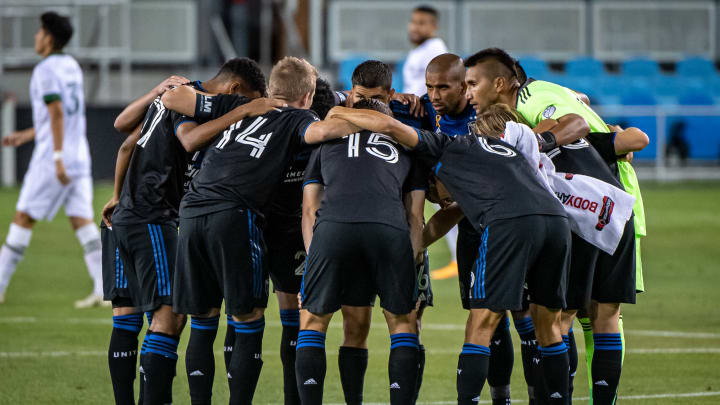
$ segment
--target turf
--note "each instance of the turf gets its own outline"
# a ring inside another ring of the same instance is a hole
[[[720,312],[717,301],[720,218],[717,212],[720,195],[720,183],[691,183],[680,185],[643,184],[649,235],[643,242],[646,292],[638,297],[638,305],[625,307],[624,314],[628,350],[620,389],[621,403],[646,404],[714,404],[720,401]],[[60,214],[51,223],[38,223],[31,244],[10,285],[5,304],[0,305],[0,404],[112,404],[112,392],[107,369],[107,345],[111,326],[110,309],[74,310],[72,302],[87,295],[91,287],[79,246],[64,215]],[[426,313],[422,338],[428,350],[426,372],[420,402],[453,403],[455,396],[455,369],[463,338],[463,326],[467,314],[459,306],[457,279],[433,282],[437,305]],[[278,350],[281,329],[276,304],[271,296],[264,345],[264,368],[255,398],[257,404],[282,403],[282,376]],[[376,310],[370,340],[370,361],[365,387],[365,402],[388,402],[387,360],[389,340],[381,313]],[[342,397],[336,363],[340,335],[339,322],[336,318],[328,335],[328,372],[325,389],[325,403],[342,403]],[[18,189],[0,189],[0,239],[4,240],[7,227],[12,218]],[[228,394],[222,366],[221,341],[225,331],[222,326],[216,342],[218,371],[214,391],[215,403],[226,403]],[[520,360],[517,335],[513,332],[517,352],[511,392],[517,403],[523,403],[526,396]],[[189,399],[183,359],[181,355],[174,387],[174,404],[189,404]],[[576,403],[586,403],[587,391],[585,366],[581,363],[576,380]],[[444,266],[448,259],[447,248],[441,240],[431,251],[432,267]],[[96,213],[111,194],[109,186],[97,186],[95,203]],[[702,393],[706,396],[635,399],[631,396]],[[187,338],[186,333],[179,349],[183,353]],[[681,332],[664,335],[653,331]],[[483,401],[490,399],[485,389]],[[583,339],[577,336],[581,351]]]

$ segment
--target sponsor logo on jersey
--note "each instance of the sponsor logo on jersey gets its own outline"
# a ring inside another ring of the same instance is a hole
[[[580,196],[576,196],[571,194],[556,192],[555,194],[562,204],[579,209],[585,210],[594,213],[597,211],[599,205],[598,202],[588,200]]]
[[[598,222],[596,225],[596,230],[601,231],[610,221],[611,216],[615,205],[614,201],[610,197],[606,196],[603,197],[603,201],[600,213],[598,217]]]
[[[206,113],[210,113],[212,110],[212,101],[210,97],[206,96],[203,95],[202,100],[202,112]]]
[[[554,105],[550,105],[543,111],[542,116],[547,119],[551,118],[556,111],[556,107]]]

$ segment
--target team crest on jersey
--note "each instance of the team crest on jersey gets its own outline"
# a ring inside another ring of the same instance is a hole
[[[542,116],[546,119],[548,119],[552,117],[556,110],[556,108],[554,105],[550,105],[543,111]]]

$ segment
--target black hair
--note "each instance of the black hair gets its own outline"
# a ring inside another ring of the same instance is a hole
[[[229,60],[222,65],[216,77],[225,76],[238,78],[242,80],[249,90],[259,92],[262,97],[267,97],[267,85],[265,76],[257,63],[253,60],[245,57],[235,58]]]
[[[527,80],[527,75],[524,69],[521,65],[518,60],[514,60],[514,65],[516,76],[520,84],[524,84]]]
[[[357,85],[368,88],[382,87],[388,91],[392,86],[392,72],[389,66],[385,63],[375,60],[367,60],[356,67],[352,75],[351,81],[353,86]]]
[[[42,14],[40,18],[42,28],[52,37],[53,43],[53,50],[59,51],[65,47],[72,37],[73,33],[73,28],[68,17],[61,16],[55,12],[51,11]]]
[[[414,8],[412,12],[420,12],[430,14],[437,19],[438,17],[438,10],[433,7],[429,5],[421,5],[419,6]]]
[[[487,48],[474,54],[465,60],[464,65],[469,68],[486,61],[497,61],[491,74],[495,77],[518,77],[515,67],[517,62],[505,51],[499,48]]]
[[[392,117],[392,113],[388,105],[378,100],[374,99],[363,99],[353,104],[353,108],[358,109],[366,109],[376,111]]]
[[[320,119],[324,119],[331,108],[332,109],[336,104],[335,93],[332,89],[328,81],[322,78],[318,77],[316,84],[315,92],[310,110],[314,111]]]

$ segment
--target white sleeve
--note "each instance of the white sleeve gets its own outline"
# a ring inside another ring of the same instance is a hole
[[[61,89],[60,82],[55,74],[46,64],[39,66],[37,72],[38,77],[38,87],[41,95],[46,103],[54,96],[60,97],[61,93]]]
[[[505,132],[503,136],[503,140],[513,146],[522,153],[534,168],[538,168],[540,161],[540,153],[537,139],[533,131],[526,125],[510,121],[506,123]]]

